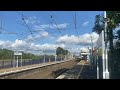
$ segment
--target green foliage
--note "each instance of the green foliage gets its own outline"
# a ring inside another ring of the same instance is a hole
[[[114,30],[116,27],[120,26],[120,11],[106,11],[107,18],[109,19],[109,22],[107,22],[107,28],[108,32],[110,32],[110,30]],[[95,21],[94,26],[92,30],[92,31],[98,33],[99,35],[104,28],[104,22],[103,15],[99,15],[101,14],[95,16]],[[108,33],[108,34],[109,34],[109,33]]]
[[[63,48],[59,47],[58,47],[56,51],[56,54],[57,56],[62,55],[63,56],[68,54],[68,50],[64,50]]]
[[[119,57],[120,55],[120,30],[117,31],[117,35],[116,38],[117,36],[117,41],[114,46],[114,49],[113,46],[113,40],[115,36],[113,34],[113,30],[115,30],[115,28],[120,26],[120,11],[106,11],[107,19],[108,19],[107,26],[107,38],[110,43],[109,49],[110,47],[109,53],[110,57],[109,58],[111,62],[110,61],[111,71],[113,71],[113,69],[116,69],[116,71],[119,71],[120,61]],[[95,24],[92,31],[98,33],[99,35],[104,28],[104,22],[102,21],[102,17],[100,15],[96,15],[95,20]],[[99,52],[101,56],[102,48]],[[103,24],[100,24],[101,23]]]
[[[113,31],[116,27],[120,26],[120,11],[106,11],[107,18],[109,21],[107,23],[107,39],[110,43],[110,53],[113,54],[113,50],[112,52],[113,48],[113,37],[114,39]],[[92,31],[97,33],[100,34],[103,29],[104,31],[104,22],[103,15],[96,15],[95,17],[95,21],[94,26],[92,30]],[[118,35],[118,39],[120,37],[119,33]]]
[[[100,16],[100,14],[95,16],[95,20],[94,27],[93,26],[92,31],[98,33],[96,34],[100,34],[103,29],[104,29],[103,16]]]
[[[10,50],[4,49],[0,49],[0,60],[9,59],[10,59],[14,56],[13,55],[14,52]]]
[[[108,28],[111,28],[112,30],[119,26],[120,20],[120,11],[107,11],[106,14],[107,12],[107,16],[110,20],[108,23]]]
[[[4,49],[0,49],[0,60],[6,60],[13,59],[14,53],[12,50]],[[22,52],[22,58],[25,59],[40,59],[42,56],[41,57],[30,53],[26,53]]]

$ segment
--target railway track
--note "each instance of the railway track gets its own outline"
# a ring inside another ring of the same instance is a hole
[[[61,74],[75,66],[77,64],[76,60],[70,60],[70,61],[56,65],[55,65],[52,67],[47,68],[43,70],[34,72],[28,74],[22,75],[16,78],[19,79],[54,79]]]
[[[56,78],[57,79],[96,79],[96,74],[95,70],[89,70],[90,68],[89,63],[83,60],[80,61],[80,62],[76,64],[73,68],[67,71]]]

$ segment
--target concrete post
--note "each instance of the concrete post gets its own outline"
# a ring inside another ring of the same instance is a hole
[[[22,66],[22,54],[21,56],[21,68]]]
[[[99,70],[98,59],[98,49],[97,51],[97,79],[99,79]]]
[[[18,55],[17,58],[17,62],[16,67],[18,67]]]

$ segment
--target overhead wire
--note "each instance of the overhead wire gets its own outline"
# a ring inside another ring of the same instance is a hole
[[[50,17],[52,19],[52,22],[49,22],[55,25],[59,32],[62,35],[62,33],[56,22],[55,22],[55,20],[54,20],[53,16],[51,14]],[[30,20],[30,19],[24,16],[23,14],[21,15],[21,13],[18,12],[16,12],[19,13],[22,17],[24,17]],[[59,38],[54,35],[54,34],[50,33],[53,36],[57,39]],[[38,23],[35,24],[39,26]],[[47,30],[43,29],[48,32]],[[76,25],[75,25],[75,28],[76,28]],[[25,20],[25,19],[24,19]],[[75,23],[76,24],[76,23]]]
[[[57,37],[53,34],[50,32],[49,33],[57,39],[59,38]],[[28,19],[28,20],[32,20],[30,19],[22,14],[22,16]],[[38,39],[35,39],[31,41],[36,41]],[[34,24],[39,26],[39,24],[37,23]],[[44,29],[44,31],[47,31],[48,33],[48,31]],[[42,40],[41,38],[40,40]]]
[[[16,34],[17,36],[17,33],[13,32],[6,32],[8,31],[4,30],[3,25],[2,18],[0,21],[0,34]],[[4,32],[3,33],[3,31],[4,31]]]
[[[60,29],[54,19],[52,14],[51,13],[50,11],[49,15],[52,20],[51,24],[55,25],[61,35],[62,37],[63,35]],[[57,43],[57,44],[61,44],[61,43]],[[67,44],[65,43],[63,43],[63,44]]]
[[[23,13],[19,14],[21,13],[16,11],[20,16],[21,14],[21,17],[24,23],[28,29],[31,34],[33,34],[30,28],[26,22],[24,18]]]
[[[50,17],[54,26],[54,23],[56,27],[61,35],[63,35],[60,29],[55,21],[55,20],[52,14],[51,13]]]
[[[76,17],[76,13],[75,11],[75,16],[71,15],[73,16],[74,26],[75,30],[77,35],[79,36],[77,29],[77,25],[75,24],[77,24]]]
[[[77,30],[77,20],[76,11],[74,17],[72,14],[73,18],[75,27],[74,25],[75,29],[75,31],[77,35],[78,39],[78,41],[80,41],[79,34]]]
[[[55,35],[48,31],[44,29],[44,31],[48,32],[53,36],[56,38],[57,38],[56,35]],[[31,21],[29,18],[23,15],[22,16],[24,17]],[[38,23],[34,23],[38,26],[40,25]],[[21,14],[18,12],[17,12],[17,13]],[[34,30],[34,32],[35,32],[35,31]]]

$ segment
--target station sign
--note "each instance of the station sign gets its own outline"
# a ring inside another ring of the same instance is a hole
[[[22,55],[22,52],[14,52],[14,55]]]

